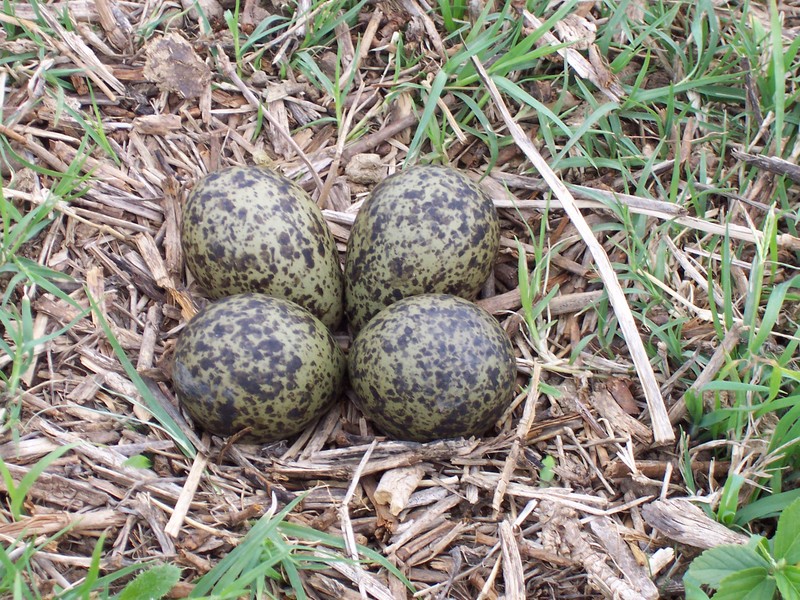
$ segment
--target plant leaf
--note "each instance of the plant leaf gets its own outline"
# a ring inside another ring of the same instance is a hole
[[[738,474],[732,473],[725,482],[720,499],[719,507],[717,510],[717,520],[723,524],[730,525],[734,520],[738,505],[739,492],[745,482],[745,478]]]
[[[281,522],[279,526],[279,531],[283,534],[296,538],[323,544],[332,548],[343,550],[345,549],[344,538],[316,530],[310,527],[287,522]],[[396,566],[380,553],[368,547],[357,544],[356,548],[360,554],[364,556],[366,560],[377,564],[386,569],[393,575],[399,579],[410,591],[416,592],[416,590],[411,582]]]
[[[547,482],[551,482],[555,475],[554,469],[555,467],[555,458],[551,455],[546,455],[542,460],[542,466],[539,473],[539,477],[540,481]]]
[[[790,491],[774,494],[761,498],[750,503],[738,511],[736,518],[736,524],[742,526],[753,520],[766,518],[778,515],[792,502],[800,497],[800,489],[795,489]]]
[[[419,121],[417,129],[410,144],[405,163],[410,164],[412,160],[416,158],[422,144],[424,134],[433,118],[438,101],[442,95],[446,84],[448,80],[448,73],[441,69],[434,78],[429,90],[424,109]]]
[[[769,563],[761,557],[750,547],[734,545],[722,545],[705,551],[693,561],[687,573],[696,581],[716,589],[726,577],[751,568],[760,568],[765,569],[769,568]]]
[[[775,577],[777,585],[783,600],[800,600],[800,567],[794,566],[789,566],[775,573]]]
[[[161,564],[142,572],[133,579],[122,591],[117,598],[120,600],[154,600],[162,597],[169,592],[180,579],[181,570],[177,566],[166,564]]]
[[[10,487],[8,491],[11,498],[10,510],[15,521],[21,518],[23,504],[28,492],[45,470],[56,460],[62,455],[76,447],[78,443],[71,443],[57,448],[40,459],[28,472],[22,479],[12,492]]]
[[[684,576],[684,581],[685,600],[710,600],[709,596],[702,590],[699,582],[695,581],[694,582],[688,574]]]
[[[128,458],[128,459],[123,462],[123,466],[128,467],[140,469],[148,469],[152,467],[152,461],[144,455],[137,454]]]
[[[719,591],[713,596],[711,600],[771,600],[774,596],[776,585],[775,579],[768,576],[768,569],[761,567],[752,567],[727,576],[722,581],[719,587]]]
[[[216,592],[234,584],[238,585],[237,581],[242,575],[260,563],[263,567],[262,550],[265,542],[273,535],[281,520],[299,503],[303,500],[306,494],[300,494],[277,514],[273,514],[269,511],[259,518],[242,541],[197,582],[189,597],[198,597],[206,595],[213,590]],[[280,554],[274,555],[275,562],[270,562],[269,566],[279,563],[287,558],[286,553]]]
[[[776,533],[774,537],[774,555],[776,559],[785,559],[788,563],[793,564],[800,562],[800,499],[796,499],[784,509],[779,518]]]

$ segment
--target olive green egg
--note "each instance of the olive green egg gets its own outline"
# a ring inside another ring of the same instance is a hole
[[[304,191],[288,179],[268,169],[257,167],[233,167],[210,173],[197,183],[189,195],[183,211],[182,244],[187,265],[198,282],[212,299],[248,292],[262,293],[290,300],[309,310],[329,327],[336,328],[343,316],[343,275],[334,238],[323,217],[320,209]]]
[[[212,434],[228,436],[249,428],[241,439],[248,442],[261,443],[284,439],[302,430],[317,417],[323,414],[340,393],[346,370],[346,358],[325,325],[308,311],[293,302],[260,294],[249,293],[231,296],[209,304],[188,323],[177,341],[172,369],[174,388],[182,405],[201,427]]]
[[[428,165],[414,167],[388,177],[377,186],[359,210],[350,234],[345,262],[345,311],[353,331],[357,332],[383,308],[405,297],[426,293],[447,293],[473,300],[490,273],[499,247],[499,220],[492,201],[466,176],[449,167]]]
[[[447,294],[426,294],[403,299],[384,309],[361,330],[351,346],[348,357],[349,378],[360,409],[380,430],[397,439],[423,441],[480,435],[492,426],[513,401],[516,382],[516,363],[512,345],[506,333],[493,317],[470,301]]]

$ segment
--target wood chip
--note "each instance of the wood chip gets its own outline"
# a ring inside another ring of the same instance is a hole
[[[639,593],[642,599],[655,600],[659,597],[659,590],[651,580],[650,575],[642,565],[638,563],[631,550],[620,534],[615,523],[608,517],[599,517],[589,521],[590,528],[624,576],[626,580],[630,582],[635,591]]]
[[[180,129],[182,125],[180,115],[172,114],[165,114],[163,115],[148,115],[136,117],[133,121],[133,127],[136,132],[143,135],[159,135],[164,136]]]
[[[209,67],[201,60],[192,47],[180,34],[173,32],[160,37],[156,37],[149,41],[145,49],[146,60],[144,68],[144,76],[157,84],[162,91],[179,93],[183,98],[190,99],[198,98],[204,94],[211,81],[211,73]]]
[[[205,468],[208,463],[208,458],[199,452],[195,457],[183,488],[177,502],[164,531],[167,535],[173,538],[177,538],[179,534],[184,520],[196,493]]]
[[[599,90],[607,96],[611,101],[618,102],[625,97],[625,92],[614,76],[601,60],[588,60],[581,55],[578,50],[568,47],[556,50],[579,77],[587,79],[597,86]],[[522,17],[535,30],[543,28],[543,22],[525,9]],[[560,46],[561,42],[551,33],[547,30],[542,37],[547,43],[553,46]],[[574,30],[562,26],[562,33],[573,33]],[[576,33],[577,38],[583,38],[583,33]]]
[[[506,598],[510,600],[526,600],[524,571],[518,544],[512,526],[506,519],[498,525],[498,532],[501,544],[503,561],[502,559],[503,576],[505,587]]]
[[[615,432],[623,435],[630,435],[639,441],[645,443],[652,443],[652,432],[644,425],[635,418],[625,412],[606,389],[601,388],[594,391],[591,397],[592,406],[604,417]]]
[[[384,472],[374,493],[375,501],[379,504],[388,506],[391,514],[397,516],[406,508],[409,499],[424,475],[424,469],[420,464],[415,466],[393,469]]]
[[[663,500],[657,500],[642,507],[642,515],[648,524],[670,540],[698,548],[707,549],[726,544],[746,544],[749,540],[748,536],[738,533],[711,519],[699,508],[687,500],[678,498]]]
[[[775,174],[788,177],[794,181],[800,183],[800,166],[790,162],[780,157],[770,156],[755,155],[735,149],[732,149],[732,156],[738,160]]]
[[[0,536],[11,542],[20,536],[33,536],[54,534],[64,529],[69,529],[71,534],[85,535],[93,533],[97,534],[108,528],[117,527],[123,523],[126,517],[117,511],[108,509],[77,513],[64,512],[38,515],[21,519],[15,522],[0,524]]]

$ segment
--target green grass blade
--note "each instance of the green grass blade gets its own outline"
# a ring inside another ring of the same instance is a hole
[[[564,145],[562,150],[551,160],[551,167],[556,169],[563,158],[568,154],[570,150],[582,140],[594,125],[600,121],[608,114],[619,108],[619,105],[615,102],[608,102],[598,107],[593,111],[584,119],[579,128],[575,130]]]
[[[543,121],[548,121],[557,127],[566,136],[572,136],[572,131],[566,124],[545,105],[523,90],[515,83],[504,77],[497,76],[492,78],[495,83],[501,91],[507,94],[516,101],[533,108],[539,113],[540,117],[547,117]]]
[[[774,116],[774,154],[781,157],[783,153],[783,143],[785,112],[785,88],[786,74],[784,66],[783,44],[782,35],[783,30],[781,17],[776,0],[769,0],[768,4],[770,19],[770,41],[772,77],[774,82],[772,99]]]
[[[121,593],[117,595],[118,600],[132,600],[157,599],[162,597],[167,594],[180,579],[181,571],[178,567],[168,564],[159,564],[139,573],[129,584],[127,584]]]
[[[93,596],[98,581],[104,544],[105,543],[106,533],[102,533],[99,537],[94,547],[91,558],[89,567],[82,583],[74,589],[75,597],[85,600],[90,600]]]
[[[295,538],[321,542],[330,547],[342,550],[346,550],[345,542],[342,538],[300,525],[286,522],[279,523],[279,530],[284,534]],[[397,567],[390,562],[381,554],[370,548],[361,545],[357,545],[358,552],[365,557],[365,559],[386,569],[406,586],[410,591],[415,592],[415,587]]]
[[[18,521],[21,517],[23,503],[29,491],[33,486],[44,471],[56,460],[62,455],[76,447],[77,443],[72,443],[55,449],[37,461],[21,480],[19,484],[11,491],[12,487],[8,488],[8,492],[11,497],[10,510],[13,518]]]
[[[425,107],[420,118],[417,128],[410,144],[406,159],[404,164],[408,166],[414,163],[421,149],[423,137],[431,124],[439,101],[448,79],[448,75],[444,70],[440,70],[435,77],[428,92],[425,102]]]
[[[716,512],[717,520],[726,525],[731,525],[734,521],[738,506],[739,500],[739,495],[745,480],[742,476],[736,473],[731,473],[723,486],[720,502]]]
[[[770,293],[761,321],[756,334],[751,341],[750,348],[751,352],[755,352],[762,347],[772,332],[774,327],[781,315],[782,311],[787,295],[792,288],[800,288],[800,274],[787,281],[782,283],[774,287]]]
[[[96,315],[108,341],[126,373],[133,383],[145,402],[149,411],[177,445],[187,456],[192,457],[196,454],[196,449],[189,438],[185,434],[174,420],[159,403],[133,365],[115,336],[110,326],[89,290],[85,288],[86,295],[89,300],[93,314]]]
[[[774,517],[778,515],[792,502],[800,497],[800,489],[794,489],[795,490],[770,495],[751,502],[737,511],[735,522],[738,525],[743,527],[754,520]]]
[[[246,567],[254,561],[259,562],[261,554],[260,549],[266,539],[272,536],[282,519],[296,506],[302,501],[305,495],[300,495],[291,502],[276,515],[268,513],[260,518],[238,546],[228,554],[210,571],[203,576],[196,584],[190,596],[194,598],[206,595],[218,586],[233,583]]]

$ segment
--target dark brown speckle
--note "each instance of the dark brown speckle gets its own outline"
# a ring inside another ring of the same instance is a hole
[[[383,308],[402,298],[425,293],[447,293],[470,299],[475,297],[490,273],[499,245],[499,221],[492,201],[470,180],[453,168],[438,166],[418,166],[392,176],[380,183],[360,209],[349,238],[345,267],[345,310],[353,330],[357,331]]]
[[[334,238],[317,206],[304,191],[277,173],[258,167],[234,167],[209,174],[197,184],[190,194],[184,209],[182,239],[187,264],[192,273],[212,299],[247,292],[257,292],[287,298],[309,310],[331,328],[335,328],[341,320],[343,312],[343,277]]]
[[[324,412],[341,391],[346,367],[346,359],[324,324],[304,309],[289,301],[258,294],[240,294],[211,303],[187,325],[176,346],[173,368],[173,379],[176,392],[185,409],[206,431],[223,436],[231,435],[247,427],[253,428],[244,440],[260,443],[284,439],[300,431]]]
[[[451,295],[427,294],[403,299],[382,311],[363,328],[353,343],[348,356],[349,377],[361,409],[381,430],[398,439],[425,441],[482,434],[500,417],[512,400],[515,387],[516,367],[512,345],[505,332],[491,316],[471,302]]]

